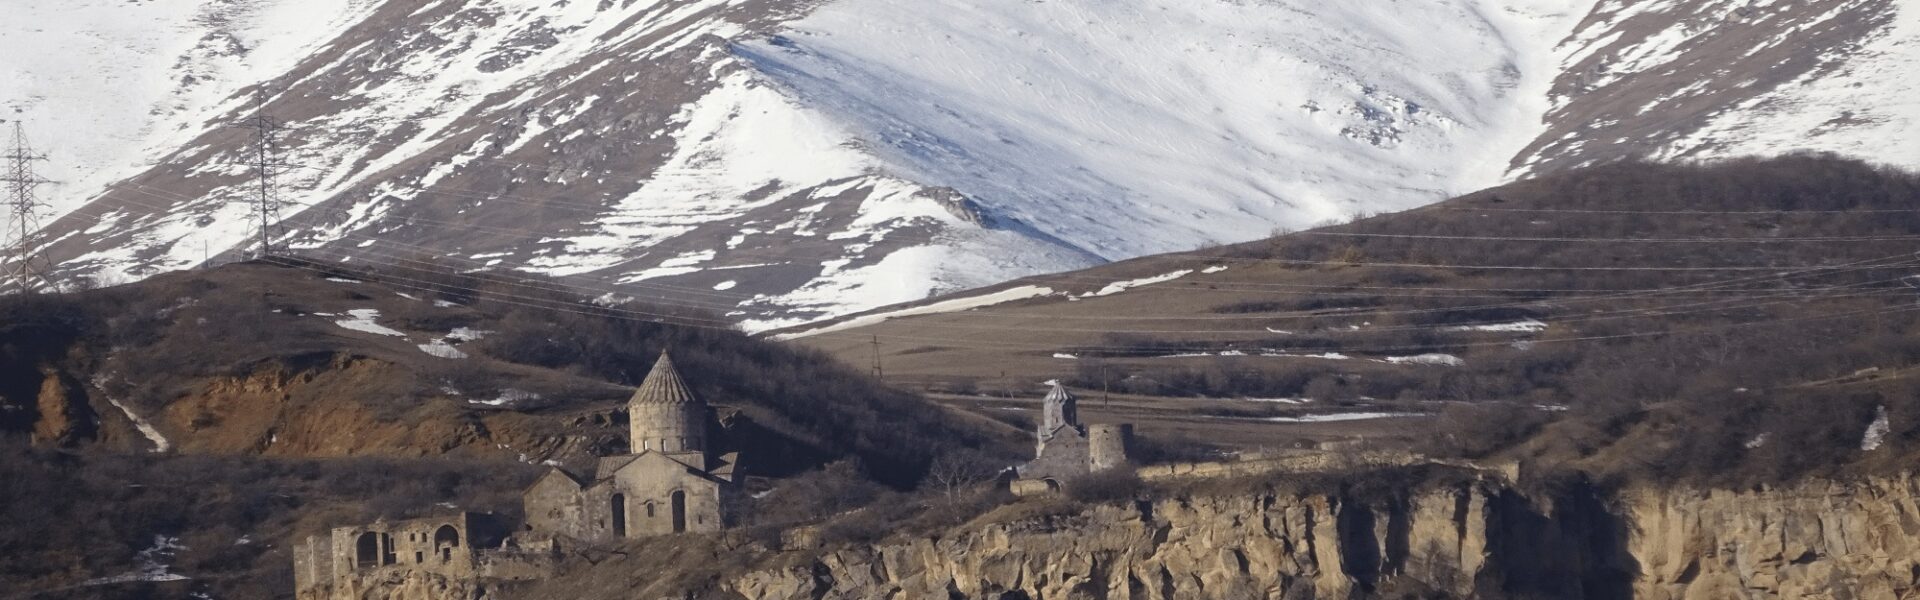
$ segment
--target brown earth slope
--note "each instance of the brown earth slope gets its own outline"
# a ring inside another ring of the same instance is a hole
[[[1850,386],[1807,386],[1875,368],[1892,372],[1917,364],[1911,278],[1920,246],[1920,177],[1857,162],[1817,155],[1688,166],[1627,163],[1569,172],[1471,194],[1429,207],[1244,244],[1150,257],[1083,271],[1048,275],[780,334],[857,363],[880,360],[890,382],[969,395],[1000,396],[1058,377],[1097,397],[1103,392],[1160,397],[1158,427],[1211,420],[1222,432],[1332,412],[1417,413],[1439,417],[1382,422],[1378,436],[1416,438],[1457,426],[1471,430],[1444,444],[1451,451],[1482,454],[1559,416],[1582,424],[1535,449],[1560,461],[1592,456],[1617,468],[1672,453],[1637,473],[1715,473],[1718,466],[1793,446],[1783,436],[1810,442],[1818,458],[1766,458],[1771,477],[1825,462],[1829,451],[1857,448],[1878,407],[1887,407],[1897,432],[1920,419],[1905,412],[1906,379],[1891,376]],[[1636,426],[1658,429],[1640,443],[1614,445],[1617,455],[1597,450]],[[1234,444],[1283,443],[1295,433],[1270,430],[1253,436],[1234,433]]]
[[[694,389],[720,409],[719,443],[742,451],[749,480],[788,476],[845,458],[866,465],[862,475],[895,486],[911,486],[935,455],[961,448],[987,456],[1010,456],[1012,431],[992,422],[957,418],[911,394],[884,387],[822,355],[752,339],[728,328],[702,325],[704,317],[633,306],[601,308],[543,282],[443,272],[429,280],[417,270],[396,275],[333,264],[279,259],[160,276],[131,285],[56,296],[0,297],[0,481],[0,591],[45,593],[41,597],[268,597],[291,592],[289,539],[332,525],[464,509],[516,513],[518,494],[546,464],[576,464],[626,449],[624,402],[661,350],[669,348]],[[151,582],[155,568],[178,579]]]

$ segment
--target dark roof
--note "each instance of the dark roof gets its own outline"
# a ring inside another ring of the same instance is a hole
[[[702,403],[682,379],[667,353],[663,352],[651,371],[630,399],[630,404],[697,404]]]

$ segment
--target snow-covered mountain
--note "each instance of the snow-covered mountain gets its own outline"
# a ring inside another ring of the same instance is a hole
[[[280,238],[303,253],[404,266],[432,263],[555,274],[615,300],[631,296],[718,311],[759,330],[1041,273],[1210,243],[1245,240],[1363,212],[1403,209],[1526,175],[1628,156],[1682,158],[1822,149],[1920,167],[1913,77],[1920,54],[1920,0],[1375,0],[1332,3],[1307,0],[360,0],[76,0],[58,3],[13,1],[0,36],[0,118],[24,118],[63,185],[46,190],[59,216],[43,232],[65,276],[116,280],[187,267],[244,245],[253,231],[247,130],[235,129],[265,89],[269,113],[286,121]]]

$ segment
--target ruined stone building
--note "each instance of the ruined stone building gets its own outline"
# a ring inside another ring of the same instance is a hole
[[[708,431],[714,425],[710,407],[691,391],[666,355],[662,356],[629,402],[631,454],[600,458],[591,476],[582,477],[554,467],[523,495],[528,527],[536,532],[580,540],[606,540],[688,532],[712,532],[724,527],[722,507],[735,489],[736,454],[717,455],[710,451]]]
[[[1109,424],[1085,425],[1080,422],[1077,410],[1077,397],[1056,381],[1043,401],[1041,421],[1036,434],[1035,459],[1018,469],[1019,479],[1014,482],[1014,490],[1021,494],[1058,491],[1064,482],[1094,473],[1130,466],[1128,451],[1133,427],[1128,424]]]
[[[472,596],[478,580],[511,581],[541,577],[551,568],[554,556],[550,545],[520,546],[521,540],[510,539],[507,528],[489,515],[464,512],[453,515],[398,521],[379,521],[365,526],[335,527],[328,534],[308,536],[293,547],[297,599],[310,600],[365,597],[367,591],[412,586],[448,591],[447,597]]]
[[[366,597],[368,590],[424,589],[435,598],[473,598],[483,595],[482,582],[534,579],[547,575],[563,547],[674,533],[719,531],[725,524],[722,508],[735,491],[736,452],[718,455],[710,450],[709,433],[715,426],[711,408],[694,394],[669,359],[664,353],[629,402],[630,454],[599,458],[591,476],[584,477],[554,467],[522,494],[526,523],[515,532],[488,515],[473,513],[336,528],[297,543],[294,551],[296,595],[300,600],[325,600]]]

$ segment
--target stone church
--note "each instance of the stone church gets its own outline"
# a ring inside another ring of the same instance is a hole
[[[1019,479],[1013,482],[1013,491],[1022,495],[1059,491],[1063,483],[1079,477],[1129,466],[1128,447],[1131,443],[1132,426],[1127,424],[1107,424],[1085,425],[1080,422],[1077,409],[1078,398],[1058,382],[1054,382],[1050,391],[1043,399],[1041,420],[1036,433],[1036,448],[1034,460],[1018,468]]]
[[[629,402],[630,454],[600,458],[592,474],[583,477],[554,467],[523,494],[527,525],[533,532],[590,541],[680,533],[719,531],[725,524],[722,508],[735,490],[736,453],[716,455],[709,444],[709,432],[714,426],[711,408],[694,394],[676,370],[670,357],[663,354]]]
[[[441,591],[434,597],[484,597],[484,583],[546,577],[563,547],[677,533],[718,531],[726,525],[723,508],[737,491],[735,484],[737,453],[715,454],[709,441],[716,424],[711,408],[693,393],[664,352],[629,402],[630,454],[599,458],[591,475],[582,476],[554,467],[522,494],[526,525],[514,532],[491,515],[468,513],[336,528],[297,542],[294,549],[296,596],[299,600],[333,600],[359,597],[398,585],[423,586]]]

